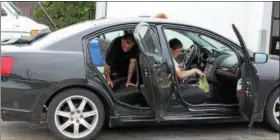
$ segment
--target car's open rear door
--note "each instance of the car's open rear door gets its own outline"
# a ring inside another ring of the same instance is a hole
[[[241,78],[238,82],[237,89],[237,96],[239,100],[239,104],[240,110],[241,113],[246,116],[249,122],[249,129],[251,129],[254,121],[257,115],[257,110],[259,99],[259,77],[256,68],[254,67],[249,55],[246,45],[243,39],[235,25],[232,25],[234,31],[240,43],[244,57],[244,60],[241,65]]]
[[[136,27],[134,34],[135,39],[140,49],[139,63],[141,70],[143,84],[139,87],[143,89],[141,92],[145,98],[149,105],[155,112],[156,118],[158,121],[162,120],[165,115],[166,109],[166,100],[170,96],[172,88],[171,68],[167,65],[166,60],[162,54],[162,49],[159,42],[158,37],[156,33],[150,25],[146,23],[139,23]]]

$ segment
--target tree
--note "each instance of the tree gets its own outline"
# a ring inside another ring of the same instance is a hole
[[[41,2],[45,10],[52,19],[58,28],[58,29],[61,28],[77,23],[88,20],[91,20],[95,18],[95,10],[96,2],[86,1],[85,2],[81,1],[64,1],[54,1],[56,2],[50,1],[44,1],[46,2]],[[38,7],[34,9],[34,16],[38,18],[41,18],[49,20],[47,16],[44,12],[41,7]],[[51,28],[52,30],[56,30],[55,29],[52,25]]]

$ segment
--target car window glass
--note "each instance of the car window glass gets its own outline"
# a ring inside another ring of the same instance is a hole
[[[185,30],[177,29],[164,29],[165,34],[168,41],[174,38],[176,38],[180,40],[184,46],[184,48],[188,48],[189,47],[194,44],[195,44],[199,47],[204,48],[209,51],[212,52],[212,50],[216,50],[220,52],[224,52],[226,54],[230,54],[231,56],[231,60],[229,61],[224,61],[226,66],[229,66],[237,63],[238,61],[237,56],[233,50],[231,48],[220,41],[208,36],[199,34],[199,33],[194,32]],[[186,47],[187,45],[188,47]]]
[[[139,34],[142,40],[142,42],[141,42],[144,48],[142,48],[145,53],[150,54],[158,54],[159,52],[159,43],[155,40],[157,40],[155,35],[156,35],[154,31],[154,30],[151,29],[147,26],[142,26],[139,30]]]
[[[200,37],[209,43],[214,46],[219,50],[226,51],[230,51],[230,49],[225,45],[216,40],[204,35],[200,35]]]
[[[110,45],[114,42],[113,40],[124,35],[126,31],[127,32],[132,32],[132,29],[128,29],[130,30],[120,30],[107,32],[97,36],[90,41],[88,46],[89,48],[91,59],[92,62],[94,66],[96,66],[98,70],[99,70],[101,74],[104,74],[104,66],[106,54],[108,50]]]
[[[124,35],[124,31],[122,30],[120,31],[116,31],[104,34],[104,36],[103,36],[106,40],[111,41],[116,38],[120,36],[123,36]]]
[[[3,8],[1,6],[1,16],[7,16],[7,14]]]
[[[164,31],[168,42],[172,39],[176,38],[180,40],[182,42],[184,50],[185,49],[187,49],[194,44],[192,40],[190,38],[183,34],[175,30],[165,29]]]
[[[224,52],[231,55],[229,56],[231,57],[227,57],[227,59],[223,60],[223,64],[221,64],[222,66],[227,67],[236,66],[238,63],[238,59],[236,54],[229,46],[225,44],[220,41],[208,36],[204,35],[198,35],[200,34],[196,35],[200,38],[201,38],[202,42],[207,42],[203,44],[209,44],[211,45],[206,47],[210,47],[212,46],[216,48],[216,50],[221,51],[219,52]]]
[[[22,15],[20,11],[15,5],[14,3],[16,2],[8,2],[10,6],[14,12],[15,13],[18,15]]]

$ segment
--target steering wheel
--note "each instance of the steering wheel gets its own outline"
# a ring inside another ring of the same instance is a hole
[[[197,45],[192,45],[186,52],[184,58],[182,65],[183,65],[183,69],[185,70],[190,67],[190,66],[193,62],[194,58],[198,55],[199,52],[197,51],[199,51]],[[193,83],[197,83],[198,79],[196,76],[197,75],[192,75],[194,76],[191,76],[183,80],[183,83],[187,83],[189,84]]]
[[[190,63],[191,65],[194,59],[196,55],[197,56],[198,52],[198,48],[197,45],[193,44],[195,45],[190,46],[190,47],[187,51],[185,55],[185,56],[184,60],[182,64],[183,64],[183,68],[184,70],[190,66]]]

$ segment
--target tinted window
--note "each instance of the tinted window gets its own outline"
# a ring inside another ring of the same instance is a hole
[[[280,2],[273,2],[273,7],[274,11],[273,9],[274,17],[275,18],[280,18]]]
[[[79,35],[80,33],[90,29],[95,25],[91,22],[82,22],[80,23],[79,23],[72,25],[66,27],[53,32],[49,34],[44,37],[33,42],[31,47],[33,47],[37,49],[42,49],[47,48],[48,50],[52,50],[71,51],[81,51],[82,36]],[[61,45],[61,42],[65,42],[66,45]],[[56,44],[58,45],[53,46],[51,45]]]
[[[102,75],[103,73],[104,75],[104,66],[105,62],[104,61],[106,57],[107,52],[111,44],[115,42],[113,40],[124,35],[126,31],[127,32],[132,32],[132,29],[129,29],[125,30],[120,30],[107,32],[97,36],[93,39],[92,39],[88,45],[90,53],[91,58],[93,65],[95,65]]]
[[[181,33],[175,30],[165,29],[164,31],[168,42],[172,39],[176,38],[180,40],[182,42],[183,46],[184,49],[188,49],[190,46],[194,44],[192,40],[188,37],[185,35],[184,35]]]
[[[208,36],[193,32],[184,30],[180,30],[166,29],[164,30],[168,41],[173,38],[176,38],[180,40],[184,46],[182,47],[187,48],[191,46],[191,45],[196,44],[199,46],[197,47],[202,47],[208,50],[212,50],[213,49],[226,52],[235,55],[235,53],[231,48],[220,41]]]
[[[1,8],[1,16],[7,16],[7,14],[4,9]]]
[[[122,30],[120,31],[116,31],[104,34],[104,39],[109,40],[107,41],[111,41],[116,38],[124,35],[124,31]]]
[[[159,47],[158,49],[159,43],[155,40],[157,40],[155,35],[156,35],[154,31],[147,26],[142,26],[139,31],[140,36],[142,40],[142,42],[141,42],[144,48],[142,48],[145,53],[152,54],[158,54],[159,52]]]
[[[13,10],[17,15],[21,15],[21,13],[19,9],[15,6],[14,2],[8,2],[11,7]]]
[[[210,37],[204,35],[200,35],[200,37],[209,43],[214,46],[219,50],[224,50],[228,51],[229,49],[227,46],[216,40]]]

